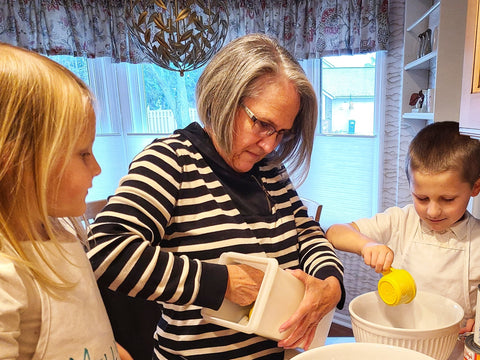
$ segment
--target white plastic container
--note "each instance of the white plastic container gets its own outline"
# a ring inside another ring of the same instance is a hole
[[[304,296],[304,284],[294,276],[280,268],[276,259],[229,252],[221,255],[219,264],[246,264],[261,270],[265,273],[261,286],[250,317],[248,315],[252,306],[240,306],[226,299],[217,311],[206,308],[202,309],[202,316],[209,322],[246,333],[253,333],[277,341],[287,337],[291,331],[280,333],[278,329],[297,309]],[[334,313],[334,309],[326,315],[318,325],[315,338],[310,347],[315,347],[323,345],[328,334]]]

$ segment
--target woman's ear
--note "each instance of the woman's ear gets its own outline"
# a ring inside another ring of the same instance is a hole
[[[474,186],[473,186],[471,195],[472,197],[477,196],[480,192],[480,177],[474,184]]]

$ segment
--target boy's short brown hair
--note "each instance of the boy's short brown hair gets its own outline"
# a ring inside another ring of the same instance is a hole
[[[480,141],[459,133],[459,123],[452,121],[444,121],[431,124],[422,129],[414,138],[410,144],[406,158],[406,175],[410,182],[410,171],[418,171],[429,174],[435,174],[449,170],[453,170],[458,171],[463,180],[473,186],[480,177]]]

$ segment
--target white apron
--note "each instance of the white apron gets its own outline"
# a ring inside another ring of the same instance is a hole
[[[61,242],[70,261],[67,261],[58,254],[58,249],[48,242],[41,244],[53,251],[49,255],[59,271],[70,280],[77,282],[75,287],[61,294],[59,299],[52,297],[37,285],[38,292],[41,304],[41,322],[39,339],[33,360],[52,360],[56,359],[69,360],[118,360],[119,358],[113,334],[107,314],[101,298],[91,266],[79,241]]]
[[[442,234],[435,233],[422,224],[417,227],[418,232],[403,255],[397,254],[396,261],[398,267],[408,270],[415,280],[418,290],[433,292],[447,297],[457,302],[466,311],[464,320],[475,316],[467,309],[471,309],[476,305],[471,303],[469,292],[469,271],[470,249],[470,223],[465,221]],[[449,359],[454,360],[463,360],[464,339],[459,339],[453,352]],[[419,270],[418,264],[425,264]]]
[[[408,270],[415,280],[418,290],[433,292],[447,297],[459,303],[466,312],[464,318],[472,318],[473,314],[467,312],[476,305],[470,302],[469,290],[470,230],[469,222],[462,222],[458,227],[441,234],[428,230],[425,225],[418,226],[418,232],[402,255],[396,254],[395,261],[398,267]],[[418,264],[423,264],[420,270]],[[461,236],[457,239],[455,235]]]

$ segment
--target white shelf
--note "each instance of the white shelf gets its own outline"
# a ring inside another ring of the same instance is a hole
[[[432,59],[436,58],[437,54],[437,51],[433,51],[405,65],[405,69],[406,71],[410,70],[423,69],[429,69],[430,67],[429,61]]]
[[[432,12],[439,7],[440,3],[440,1],[434,4],[419,18],[411,25],[407,28],[408,33],[409,32],[412,31],[424,20],[429,17]]]
[[[405,25],[403,51],[404,62],[402,72],[402,86],[401,90],[402,108],[401,112],[402,120],[418,123],[445,121],[449,120],[458,121],[460,110],[460,95],[462,90],[463,64],[463,57],[465,42],[465,21],[467,13],[467,1],[480,1],[480,0],[405,0]],[[433,89],[433,107],[430,113],[412,113],[412,107],[410,103],[411,95],[425,89]],[[418,59],[417,58],[419,43],[418,35],[427,29],[439,29],[436,33],[436,46],[434,51]]]
[[[411,112],[409,113],[404,113],[403,116],[404,119],[408,119],[427,120],[432,120],[434,119],[434,115],[433,113],[417,112]]]
[[[462,126],[462,122],[460,122],[460,132],[465,135],[468,135],[473,138],[480,139],[480,128],[470,128],[464,127]]]

